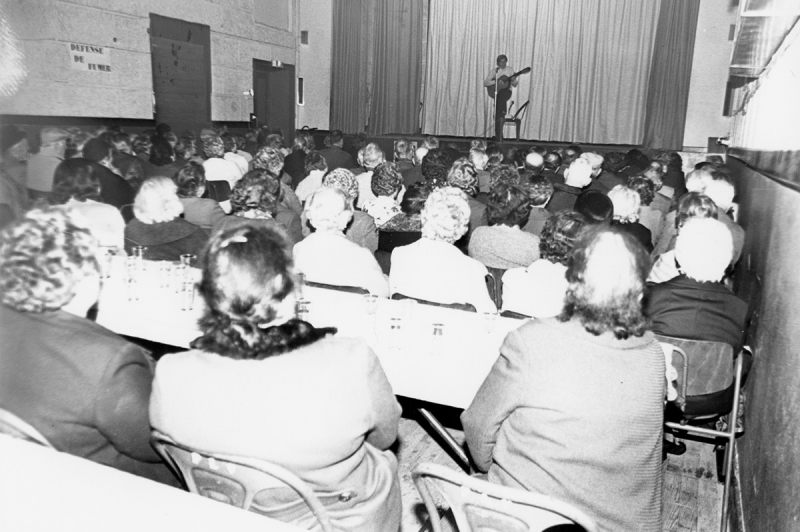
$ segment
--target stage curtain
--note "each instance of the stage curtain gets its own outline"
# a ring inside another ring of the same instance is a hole
[[[530,106],[521,131],[523,138],[550,141],[623,144],[639,144],[643,137],[650,67],[661,0],[435,0],[430,7],[428,57],[423,104],[423,132],[427,134],[469,136],[492,136],[492,103],[483,86],[483,80],[501,52],[509,56],[509,65],[518,70],[530,65],[532,72],[522,76],[513,96],[517,107],[530,99]]]
[[[372,40],[374,36],[373,26],[376,0],[333,0],[333,7],[331,77],[331,98],[330,129],[338,129],[351,134],[363,132],[368,118],[368,96],[372,79],[373,45]]]
[[[414,134],[419,131],[419,114],[422,73],[423,47],[426,28],[424,14],[427,8],[427,0],[376,0],[374,65],[369,102],[370,106],[369,129],[370,136],[389,133]]]
[[[643,143],[644,147],[671,150],[682,150],[697,22],[700,4],[700,0],[673,0],[662,3],[657,30],[649,84],[650,88],[647,101],[645,133]]]

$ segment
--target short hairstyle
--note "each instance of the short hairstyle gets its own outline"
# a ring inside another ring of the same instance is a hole
[[[312,151],[307,153],[305,157],[305,166],[304,168],[306,177],[311,171],[318,170],[325,172],[328,170],[327,162],[320,152],[316,151]]]
[[[644,169],[649,165],[650,161],[648,157],[642,152],[635,148],[630,150],[626,154],[626,166],[636,171],[640,171]]]
[[[529,172],[534,175],[539,175],[544,168],[544,157],[536,152],[530,152],[525,156],[524,163],[525,170]]]
[[[554,213],[545,223],[541,232],[539,246],[540,258],[556,264],[568,265],[569,256],[578,238],[587,226],[587,221],[585,217],[576,211],[566,209]]]
[[[569,164],[576,159],[582,154],[582,148],[577,145],[569,145],[563,149],[563,159],[565,164]]]
[[[485,150],[488,160],[486,167],[484,169],[489,169],[498,165],[502,164],[503,160],[503,156],[502,152],[499,147],[495,145],[491,145]]]
[[[477,170],[484,170],[488,162],[488,155],[483,150],[475,149],[471,149],[469,153],[469,161],[474,165]]]
[[[426,135],[423,139],[422,147],[428,148],[430,150],[437,149],[441,146],[438,138],[434,136],[430,135]]]
[[[332,187],[320,187],[306,201],[304,209],[308,222],[316,229],[320,231],[343,231],[352,217],[352,203],[346,193],[340,189]]]
[[[294,138],[293,143],[292,151],[302,151],[307,154],[311,152],[315,147],[315,143],[311,134],[307,131],[298,131]]]
[[[84,158],[91,160],[95,162],[99,162],[107,158],[113,152],[110,144],[103,140],[98,138],[93,138],[88,140],[83,147],[82,153]]]
[[[699,218],[718,218],[718,212],[717,205],[706,195],[696,192],[688,192],[679,199],[675,219],[675,226],[677,230],[690,218],[698,217]]]
[[[490,225],[506,225],[511,227],[516,226],[521,227],[525,225],[528,221],[532,205],[527,193],[525,189],[517,184],[500,182],[490,190],[487,208],[487,214]]]
[[[520,183],[520,175],[512,165],[502,164],[491,169],[490,174],[490,190],[494,189],[499,183],[514,184]]]
[[[463,157],[454,162],[447,176],[447,185],[456,187],[465,192],[468,196],[475,197],[478,192],[478,182],[477,171],[474,165]]]
[[[713,180],[705,187],[705,194],[720,208],[724,211],[727,211],[731,208],[735,194],[735,190],[734,185],[727,181],[723,180]]]
[[[261,132],[266,134],[263,139],[263,141],[259,142],[260,147],[268,147],[276,149],[282,149],[284,142],[283,135],[276,133],[270,133],[269,130],[266,130]]]
[[[343,142],[343,134],[341,130],[336,129],[331,131],[324,139],[324,144],[328,147],[336,145]]]
[[[554,186],[546,177],[538,175],[530,178],[525,184],[532,206],[540,207],[544,207],[553,195],[554,191]]]
[[[357,200],[359,190],[357,181],[354,175],[350,170],[343,168],[338,168],[328,172],[322,179],[322,185],[325,186],[338,188],[347,194],[351,201]]]
[[[650,163],[651,165],[644,170],[641,174],[641,176],[653,182],[656,191],[662,189],[664,172],[662,166],[658,162],[654,163],[656,164]]]
[[[268,146],[265,146],[259,149],[252,161],[252,165],[253,169],[265,169],[277,177],[281,175],[284,163],[284,157],[280,149]]]
[[[183,213],[183,206],[177,195],[177,187],[171,178],[158,176],[145,180],[135,198],[133,206],[134,216],[143,223],[150,224],[172,221]]]
[[[97,173],[97,163],[84,158],[64,159],[56,168],[54,172],[52,193],[50,199],[52,204],[62,204],[67,202],[72,198],[78,201],[92,200],[101,201],[101,183]]]
[[[675,246],[675,258],[680,267],[680,271],[690,278],[700,282],[719,282],[723,277],[725,272],[733,257],[733,242],[731,232],[722,222],[709,218],[691,218],[686,221],[678,234]]]
[[[577,198],[574,206],[574,210],[584,216],[589,224],[600,224],[612,221],[614,214],[614,207],[612,202],[607,195],[597,190],[589,189],[580,193]]]
[[[204,189],[206,185],[205,171],[204,166],[196,162],[188,162],[174,174],[173,181],[176,183],[178,196],[184,198],[193,198],[198,197],[198,192]]]
[[[473,139],[470,143],[470,150],[476,150],[485,151],[487,147],[487,143],[486,140],[482,139]]]
[[[552,151],[547,153],[544,157],[545,163],[545,168],[551,170],[555,170],[559,168],[562,164],[562,160],[561,156],[556,152]]]
[[[235,185],[231,193],[230,198],[232,213],[237,214],[253,211],[265,213],[274,216],[281,197],[280,181],[272,173],[265,169],[259,168],[247,172]]]
[[[422,160],[421,171],[423,178],[429,183],[434,186],[442,186],[446,183],[449,170],[453,162],[448,153],[444,150],[436,148],[431,148],[427,153]]]
[[[657,161],[669,169],[682,170],[682,166],[683,162],[681,156],[676,152],[662,151],[658,151],[652,158],[653,161]]]
[[[198,154],[199,147],[197,139],[182,135],[179,139],[174,148],[175,154],[179,157],[187,160]]]
[[[394,161],[405,160],[411,160],[413,157],[414,151],[416,147],[416,143],[413,142],[408,139],[399,139],[394,142]]]
[[[505,54],[501,54],[497,56],[496,62],[503,60],[507,61],[507,57]]]
[[[135,154],[147,154],[149,155],[152,144],[151,140],[150,135],[144,134],[140,134],[135,136],[132,142],[132,148]]]
[[[155,134],[159,136],[163,136],[171,132],[171,127],[169,124],[165,123],[159,123],[158,125],[157,123],[155,130]]]
[[[564,308],[558,319],[563,322],[577,317],[586,331],[594,335],[612,332],[617,339],[626,339],[632,336],[643,336],[649,324],[642,312],[641,301],[650,264],[648,256],[641,245],[631,236],[612,227],[600,226],[587,231],[575,243],[565,276],[568,282]]]
[[[460,189],[444,186],[432,191],[425,202],[421,214],[422,236],[431,240],[442,241],[452,244],[464,235],[468,229],[470,210],[466,195]]]
[[[118,132],[120,133],[114,133],[111,137],[111,144],[112,148],[115,152],[122,153],[133,153],[132,141],[130,136],[126,133]]]
[[[609,152],[604,155],[604,160],[602,166],[603,170],[607,171],[613,174],[620,172],[627,164],[627,158],[625,154],[621,152]]]
[[[566,185],[575,187],[582,188],[590,184],[592,180],[592,175],[593,169],[589,162],[585,159],[576,158],[571,162],[569,166],[565,171],[564,176]]]
[[[628,187],[634,190],[639,194],[642,206],[649,206],[655,198],[655,193],[656,189],[653,181],[643,177],[635,177],[630,178],[628,181]]]
[[[62,207],[46,207],[29,211],[20,219],[5,227],[0,234],[0,302],[16,311],[37,313],[59,310],[73,299],[78,282],[84,277],[98,274],[99,269],[97,261],[98,243],[87,228],[80,226],[71,218],[68,210]]]
[[[174,159],[174,152],[172,147],[167,139],[156,135],[152,140],[152,145],[150,153],[150,162],[157,166],[164,166],[172,163]]]
[[[363,149],[358,151],[358,162],[368,170],[373,169],[385,161],[385,157],[384,153],[378,145],[374,143],[368,143]]]
[[[400,203],[400,210],[408,216],[420,214],[424,206],[425,202],[429,196],[432,190],[431,186],[424,182],[418,182],[409,186],[405,193],[401,202]]]
[[[609,191],[608,196],[613,203],[614,213],[614,220],[624,223],[630,223],[637,222],[639,218],[639,212],[641,204],[641,200],[639,194],[629,187],[622,185],[617,185]]]
[[[214,134],[207,136],[202,139],[203,141],[204,152],[207,158],[223,158],[225,151],[223,142],[219,135]]]
[[[371,189],[375,196],[387,196],[394,197],[399,193],[403,185],[403,178],[397,167],[396,163],[392,162],[385,162],[378,165],[374,171],[371,180]]]
[[[689,172],[685,179],[685,184],[687,191],[692,192],[704,193],[706,187],[713,179],[711,171],[704,167]]]

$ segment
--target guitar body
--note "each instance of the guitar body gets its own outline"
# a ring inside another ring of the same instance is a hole
[[[495,98],[495,90],[500,91],[509,88],[513,80],[517,78],[519,75],[528,73],[532,70],[530,67],[526,67],[510,76],[504,75],[497,79],[496,85],[492,85],[486,88],[488,94],[490,98]]]

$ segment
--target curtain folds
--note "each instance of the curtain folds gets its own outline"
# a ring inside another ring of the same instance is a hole
[[[695,39],[700,0],[673,0],[662,3],[655,43],[646,110],[646,121],[643,145],[647,148],[670,150],[682,150]]]
[[[339,129],[347,133],[363,132],[368,119],[368,100],[372,55],[370,18],[374,12],[375,0],[333,0],[333,15],[331,73],[331,106],[330,129]]]

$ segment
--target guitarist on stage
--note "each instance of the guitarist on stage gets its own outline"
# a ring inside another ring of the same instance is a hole
[[[499,55],[497,58],[497,67],[490,70],[484,81],[484,86],[488,88],[494,88],[495,90],[489,90],[490,96],[494,91],[495,105],[495,138],[498,143],[502,141],[502,137],[504,121],[507,110],[507,104],[512,94],[511,86],[516,87],[519,82],[519,77],[512,77],[514,74],[514,69],[508,66],[508,60],[506,55]],[[506,79],[502,79],[504,75]]]

